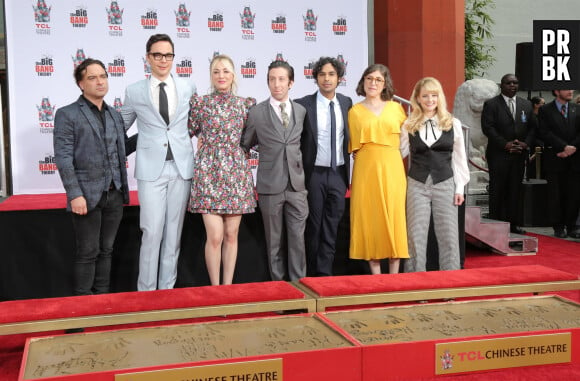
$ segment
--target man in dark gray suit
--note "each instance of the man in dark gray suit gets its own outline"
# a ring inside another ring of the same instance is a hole
[[[274,61],[269,65],[267,79],[271,97],[250,109],[246,129],[242,138],[242,147],[247,151],[258,143],[259,147],[259,164],[257,172],[257,183],[258,201],[264,224],[270,272],[273,280],[284,280],[287,274],[289,279],[293,281],[306,276],[306,263],[304,241],[304,230],[308,214],[307,193],[304,181],[304,174],[300,142],[306,110],[302,106],[290,100],[288,93],[294,82],[294,69],[285,61]],[[286,238],[282,229],[286,226]],[[287,241],[287,249],[281,245]],[[289,267],[286,273],[285,261]],[[287,260],[283,254],[287,251]]]
[[[111,261],[113,245],[123,213],[123,204],[129,202],[129,195],[125,163],[126,159],[124,143],[124,124],[120,114],[104,102],[104,98],[108,91],[108,75],[102,61],[88,58],[74,70],[75,81],[83,93],[75,102],[57,110],[55,117],[54,140],[54,151],[57,167],[67,195],[67,210],[71,211],[77,247],[73,274],[75,295],[101,294],[109,292]]]
[[[313,75],[319,91],[295,101],[306,108],[307,114],[301,140],[301,148],[304,160],[305,182],[308,192],[309,214],[306,227],[306,242],[307,268],[309,276],[329,276],[333,274],[333,265],[336,248],[338,226],[345,209],[345,197],[349,182],[350,164],[350,156],[348,152],[348,111],[352,106],[352,99],[335,91],[345,73],[345,67],[338,59],[331,57],[322,57],[314,64]]]

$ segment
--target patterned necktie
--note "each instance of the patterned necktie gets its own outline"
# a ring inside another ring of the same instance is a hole
[[[335,170],[337,165],[336,150],[336,118],[334,110],[334,103],[332,100],[329,105],[331,132],[331,144],[330,148],[331,152],[331,158],[330,167]]]
[[[162,117],[168,126],[169,121],[168,102],[167,95],[164,88],[167,84],[165,82],[161,82],[159,85],[159,111]]]
[[[281,104],[280,102],[281,117],[282,123],[285,129],[286,128],[287,128],[289,124],[289,117],[285,109],[286,109],[286,103],[282,102]]]
[[[516,111],[515,104],[514,100],[512,99],[509,100],[511,115],[512,113],[512,118],[515,120]]]
[[[567,108],[565,103],[564,105],[562,105],[561,109],[561,113],[564,118],[567,118]]]

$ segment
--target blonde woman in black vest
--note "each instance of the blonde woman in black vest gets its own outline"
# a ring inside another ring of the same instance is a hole
[[[440,270],[454,270],[460,268],[460,253],[458,235],[458,206],[464,202],[463,190],[469,179],[464,140],[460,121],[452,116],[447,110],[445,96],[440,83],[436,78],[426,77],[416,83],[411,98],[412,112],[403,127],[401,139],[401,150],[403,157],[409,155],[409,167],[407,177],[407,221],[409,257],[405,264],[405,272],[426,271],[426,257],[430,217],[432,213],[439,251],[439,260]]]

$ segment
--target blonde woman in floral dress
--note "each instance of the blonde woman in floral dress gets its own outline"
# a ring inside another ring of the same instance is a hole
[[[240,145],[241,136],[249,109],[256,103],[255,98],[245,98],[235,95],[236,85],[235,69],[231,58],[225,55],[216,55],[210,63],[210,74],[212,90],[211,94],[202,96],[194,95],[190,102],[191,109],[189,119],[190,133],[200,138],[194,164],[195,168],[188,211],[194,213],[201,213],[206,231],[205,258],[211,284],[220,285],[220,268],[223,264],[222,284],[232,284],[238,251],[238,232],[242,214],[254,212],[256,204],[253,188],[253,180],[250,166]]]

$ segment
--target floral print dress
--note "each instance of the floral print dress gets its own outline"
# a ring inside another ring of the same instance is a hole
[[[193,213],[218,214],[241,214],[254,212],[256,205],[253,179],[251,169],[244,152],[240,145],[242,133],[249,109],[256,104],[255,98],[244,98],[228,93],[215,93],[203,96],[193,95],[190,101],[190,111],[188,127],[191,134],[202,137],[203,144],[196,153],[194,160],[194,173],[188,210]]]

